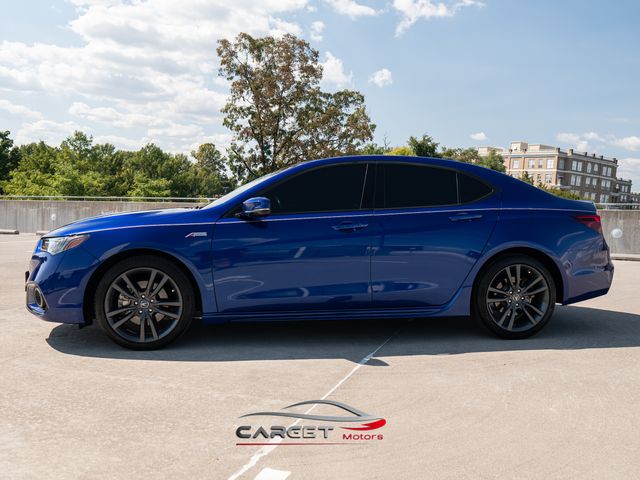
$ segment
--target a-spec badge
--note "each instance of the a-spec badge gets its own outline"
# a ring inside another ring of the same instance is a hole
[[[207,237],[207,232],[191,232],[184,237],[186,238],[205,237]]]

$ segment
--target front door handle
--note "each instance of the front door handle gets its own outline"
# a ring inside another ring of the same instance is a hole
[[[452,221],[467,221],[478,220],[484,217],[483,216],[482,214],[473,214],[461,213],[463,214],[459,214],[452,216],[448,218]]]
[[[344,222],[337,225],[332,226],[333,229],[337,231],[350,232],[352,232],[363,229],[369,226],[367,225],[369,224],[358,223],[358,224],[351,222]]]

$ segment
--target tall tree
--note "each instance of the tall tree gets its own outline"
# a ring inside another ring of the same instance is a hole
[[[5,193],[15,195],[33,195],[37,196],[46,195],[58,195],[55,179],[55,169],[56,159],[59,149],[54,147],[51,147],[42,142],[23,145],[18,147],[20,159],[18,166],[10,172],[10,180],[5,183],[4,187]]]
[[[410,137],[408,141],[408,145],[415,153],[415,155],[422,157],[440,157],[440,154],[438,152],[438,148],[439,144],[435,142],[431,136],[425,134],[419,139],[413,136]]]
[[[20,159],[19,149],[14,146],[13,141],[10,137],[10,131],[0,131],[0,194],[4,193],[3,185],[10,179],[10,172],[18,166]]]
[[[506,172],[506,168],[504,164],[504,157],[496,152],[495,150],[490,150],[488,154],[484,157],[480,157],[479,165],[495,170],[499,172]]]
[[[318,60],[318,52],[305,41],[288,34],[280,38],[270,37],[256,38],[241,32],[234,41],[220,40],[217,50],[221,64],[219,74],[230,82],[230,95],[223,109],[224,125],[232,131],[234,136],[229,151],[229,164],[238,178],[244,179],[261,175],[300,161],[335,155],[356,153],[363,144],[372,139],[374,128],[366,111],[362,94],[347,89],[333,93],[323,92],[319,86],[322,75],[322,67]]]
[[[191,156],[196,160],[192,167],[192,184],[194,187],[192,195],[200,197],[212,197],[216,195],[227,193],[233,189],[234,185],[233,181],[229,178],[225,168],[225,159],[219,149],[212,143],[206,143],[199,146],[197,150],[191,152]]]

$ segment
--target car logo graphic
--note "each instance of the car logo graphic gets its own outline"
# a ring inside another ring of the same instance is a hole
[[[385,425],[387,421],[383,417],[372,415],[340,402],[328,400],[311,400],[297,403],[284,407],[283,410],[303,405],[323,404],[335,406],[352,414],[351,416],[330,416],[280,411],[274,412],[264,411],[266,412],[256,412],[243,415],[239,418],[254,416],[273,416],[312,420],[332,422],[362,422],[362,427],[341,427],[342,429],[351,430],[371,430],[379,428]]]
[[[184,237],[186,238],[205,237],[207,237],[207,232],[191,232]]]

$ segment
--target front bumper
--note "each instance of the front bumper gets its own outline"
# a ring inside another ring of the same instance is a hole
[[[98,260],[86,251],[82,245],[73,249],[54,255],[41,251],[37,248],[33,254],[29,265],[29,269],[25,274],[26,307],[29,312],[43,320],[60,323],[81,324],[85,323],[83,308],[84,302],[84,292],[91,275],[98,266]]]

